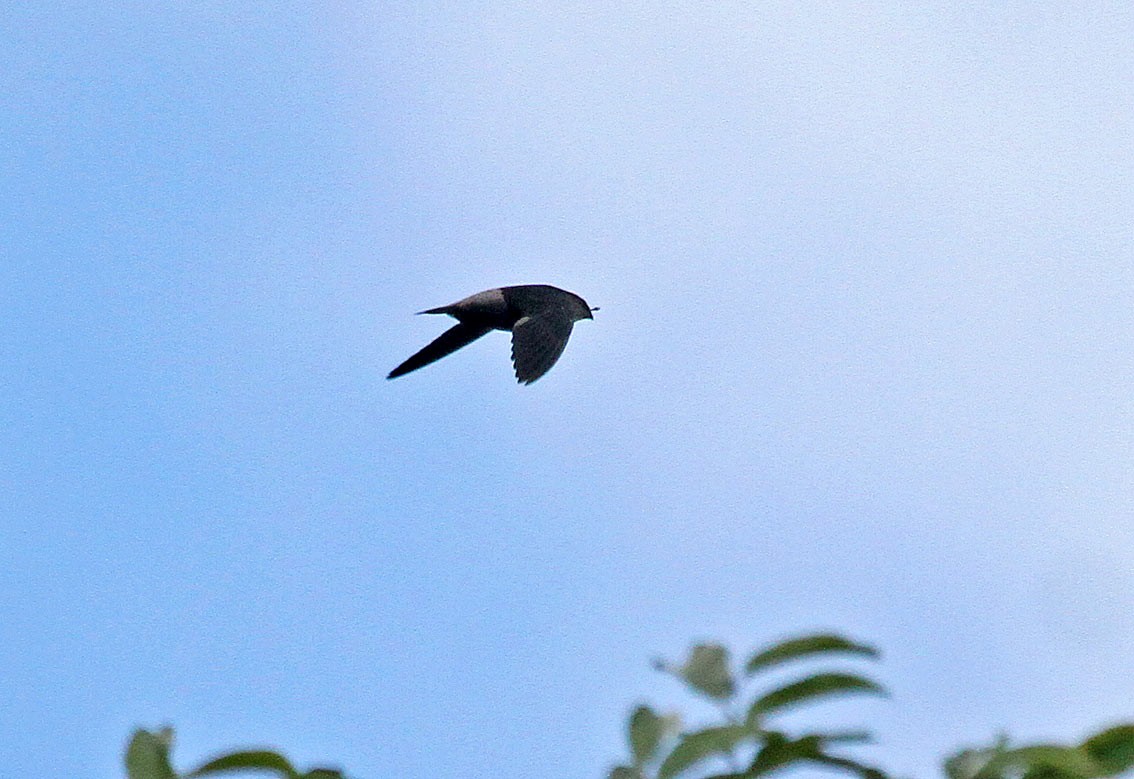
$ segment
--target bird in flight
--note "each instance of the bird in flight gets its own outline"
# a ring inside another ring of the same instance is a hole
[[[448,314],[459,322],[391,371],[386,378],[394,379],[434,362],[483,336],[493,329],[512,332],[512,360],[519,383],[529,384],[540,378],[555,364],[567,344],[574,322],[584,319],[593,319],[592,312],[600,309],[591,307],[576,294],[549,285],[522,285],[498,288],[480,292],[449,305],[417,312],[421,314]]]

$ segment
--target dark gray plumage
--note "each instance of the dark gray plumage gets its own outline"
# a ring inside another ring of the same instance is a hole
[[[494,329],[512,331],[512,359],[518,381],[528,385],[543,376],[556,362],[565,348],[575,321],[593,319],[592,312],[597,310],[573,293],[547,285],[521,285],[485,290],[450,305],[418,312],[422,314],[448,314],[459,322],[389,373],[388,379],[396,378],[429,364],[474,341]]]

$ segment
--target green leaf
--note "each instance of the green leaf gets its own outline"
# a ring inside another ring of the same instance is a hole
[[[695,690],[718,700],[726,699],[734,693],[735,685],[728,668],[728,652],[725,647],[715,644],[698,644],[693,648],[687,661],[679,672],[680,676]]]
[[[291,763],[278,753],[265,750],[250,750],[235,752],[220,756],[202,765],[186,776],[193,777],[219,773],[226,771],[257,770],[273,771],[286,779],[303,779]]]
[[[870,743],[874,740],[870,731],[860,730],[858,731],[845,731],[822,734],[818,735],[824,745],[837,743],[850,744],[859,744]]]
[[[1096,760],[1106,775],[1120,774],[1134,766],[1134,724],[1124,724],[1107,729],[1087,739],[1080,748]]]
[[[944,770],[948,779],[975,779],[992,759],[1007,751],[1009,738],[1001,733],[992,747],[981,749],[969,749],[956,753],[944,761]]]
[[[756,777],[773,772],[792,763],[808,759],[819,753],[819,739],[814,736],[792,740],[780,733],[768,732],[764,744],[757,752],[748,770],[749,776]]]
[[[757,753],[746,776],[755,777],[769,774],[797,763],[810,762],[838,768],[854,773],[866,779],[885,779],[885,774],[880,770],[848,758],[830,755],[823,751],[823,746],[831,737],[818,734],[811,734],[795,739],[790,739],[778,732],[767,732],[765,743]]]
[[[748,713],[748,722],[751,727],[755,727],[763,715],[776,710],[825,697],[861,692],[885,695],[885,690],[875,682],[857,675],[840,673],[822,673],[807,677],[772,691],[757,699],[751,706]]]
[[[987,750],[963,750],[951,756],[944,761],[944,773],[948,779],[974,779],[990,760]]]
[[[879,653],[874,647],[854,642],[835,634],[815,634],[786,640],[754,654],[747,662],[745,670],[748,675],[777,664],[817,654],[834,653],[849,653],[877,659]]]
[[[639,769],[627,766],[618,766],[611,770],[607,779],[644,779],[643,775]]]
[[[170,763],[169,753],[172,745],[173,731],[167,727],[158,732],[154,733],[141,729],[135,731],[128,746],[125,758],[126,771],[129,779],[178,779]]]
[[[344,774],[339,769],[323,768],[315,768],[302,775],[302,779],[344,779]]]
[[[1018,776],[1022,779],[1081,779],[1076,775],[1071,775],[1046,765],[1038,765],[1030,768],[1021,774],[1017,771],[1012,774],[1013,778]]]
[[[709,728],[685,734],[673,750],[662,763],[658,772],[658,779],[671,779],[701,761],[710,757],[730,754],[741,741],[753,735],[742,726],[723,726]]]
[[[864,779],[886,779],[885,773],[879,769],[851,759],[821,753],[808,759],[814,762],[843,769],[860,776]]]
[[[666,720],[658,715],[648,706],[643,705],[636,708],[629,719],[628,734],[631,750],[635,766],[640,767],[646,764],[653,758],[666,731]]]
[[[1038,773],[1045,769],[1050,769],[1064,776],[1088,778],[1100,775],[1100,766],[1089,754],[1078,748],[1053,745],[1036,745],[1000,752],[983,767],[977,775],[981,779],[993,779],[1010,775],[1015,775],[1022,771],[1027,775],[1034,771]]]

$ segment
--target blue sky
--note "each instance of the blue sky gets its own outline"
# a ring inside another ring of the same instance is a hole
[[[891,701],[831,705],[830,721],[873,726],[880,742],[862,754],[905,776],[935,776],[941,755],[1006,730],[1022,739],[1073,738],[1134,714],[1129,648],[1134,642],[1134,221],[1134,12],[1124,3],[790,3],[605,4],[121,3],[18,4],[1,9],[0,262],[0,589],[0,763],[32,776],[115,776],[131,728],[173,724],[180,767],[244,744],[278,745],[300,764],[336,762],[355,776],[599,776],[622,755],[622,720],[636,701],[685,707],[685,695],[647,667],[652,656],[680,657],[693,640],[719,638],[744,651],[786,634],[829,627],[881,645]],[[395,383],[383,376],[444,326],[412,313],[491,286],[547,282],[578,292],[602,312],[578,326],[561,363],[535,386],[516,387],[500,332]]]

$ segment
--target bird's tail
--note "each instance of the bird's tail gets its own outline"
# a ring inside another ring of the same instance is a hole
[[[425,314],[449,314],[451,310],[452,306],[444,306],[435,308],[422,311],[416,312],[418,315]]]
[[[393,379],[429,364],[451,353],[488,333],[491,328],[473,326],[462,323],[458,323],[445,332],[432,342],[391,371],[386,378]]]

